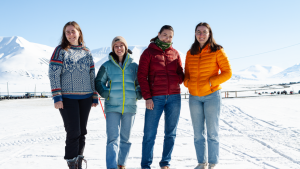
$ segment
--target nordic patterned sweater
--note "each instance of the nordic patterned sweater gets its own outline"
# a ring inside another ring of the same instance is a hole
[[[84,99],[93,96],[93,103],[98,103],[98,95],[95,89],[95,71],[93,59],[90,50],[82,45],[72,46],[67,51],[61,48],[61,46],[57,46],[54,51],[51,58],[49,65],[49,76],[53,98],[55,103],[59,101],[63,101],[63,98],[76,99]]]

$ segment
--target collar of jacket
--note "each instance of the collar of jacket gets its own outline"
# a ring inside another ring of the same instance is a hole
[[[130,63],[134,60],[130,57],[130,55],[131,54],[127,53],[126,57],[122,66],[123,66],[123,70],[125,67],[124,66],[127,61],[126,67],[129,67],[127,66],[131,64]],[[112,63],[118,67],[120,67],[119,64],[115,61],[111,55],[109,55],[109,59]]]
[[[210,45],[208,44],[206,44],[204,48],[201,50],[200,46],[199,49],[201,52],[202,53],[210,53],[211,51]]]
[[[161,52],[165,52],[160,48],[153,42],[151,42],[148,47],[149,48],[150,48],[161,51]],[[164,51],[166,52],[170,50],[173,50],[173,48],[171,45],[169,48]]]

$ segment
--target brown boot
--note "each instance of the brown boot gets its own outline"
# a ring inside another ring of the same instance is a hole
[[[126,169],[126,167],[122,165],[118,165],[118,169]]]
[[[170,169],[169,166],[164,166],[162,167],[160,168],[162,169]]]

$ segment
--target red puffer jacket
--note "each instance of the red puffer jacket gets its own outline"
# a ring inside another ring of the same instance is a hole
[[[179,85],[183,82],[184,78],[183,70],[181,61],[179,53],[172,46],[164,51],[160,48],[154,43],[150,43],[148,47],[143,53],[140,58],[137,76],[138,76],[138,80],[142,93],[143,98],[146,100],[153,97],[151,96],[167,95],[176,94],[180,94],[180,87]]]

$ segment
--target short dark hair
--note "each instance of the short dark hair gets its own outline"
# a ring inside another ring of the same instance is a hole
[[[162,26],[159,32],[160,34],[165,30],[169,30],[173,31],[174,34],[174,30],[172,26],[168,25],[164,25],[163,28]],[[155,37],[150,40],[150,42],[155,42],[156,40],[157,38],[158,40],[158,36]]]

